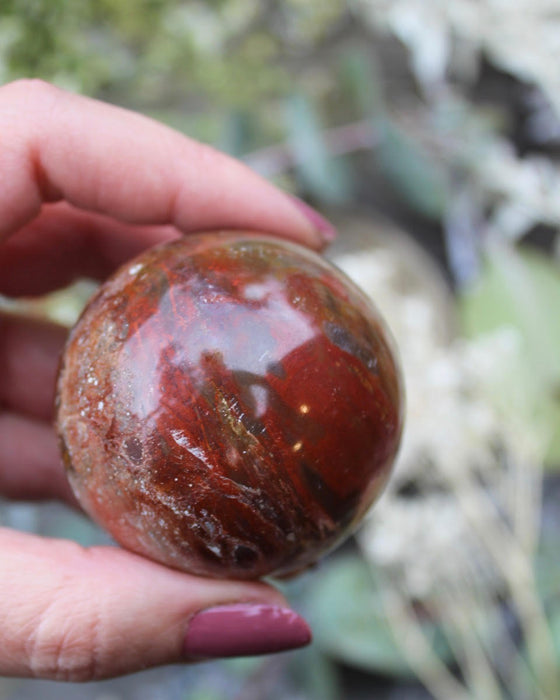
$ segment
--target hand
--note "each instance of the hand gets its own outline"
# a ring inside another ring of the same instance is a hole
[[[117,266],[146,247],[191,231],[221,228],[261,229],[320,249],[332,235],[331,226],[303,204],[282,193],[237,162],[142,116],[67,93],[37,81],[20,81],[0,88],[0,293],[16,296],[44,293],[63,286],[80,275],[103,279]],[[223,656],[266,653],[308,644],[310,632],[277,591],[265,584],[207,580],[172,570],[115,547],[83,548],[69,541],[46,539],[0,528],[0,674],[74,680],[100,679],[160,664]],[[0,493],[9,498],[57,498],[75,502],[65,479],[51,423],[55,372],[66,333],[55,325],[0,315]]]

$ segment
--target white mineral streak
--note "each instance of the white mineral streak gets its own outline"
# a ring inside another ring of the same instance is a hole
[[[188,436],[184,431],[177,429],[171,430],[171,435],[175,442],[202,463],[210,470],[214,469],[214,465],[208,460],[205,450],[199,446],[192,444]]]
[[[132,265],[131,265],[128,271],[129,275],[133,276],[136,275],[143,269],[144,265],[141,263],[137,263]]]
[[[266,387],[257,385],[251,385],[250,391],[254,400],[254,409],[253,413],[256,418],[262,417],[268,411],[268,397],[269,393]]]
[[[260,283],[253,283],[245,286],[244,291],[244,295],[247,300],[254,301],[261,301],[266,298],[267,290],[267,285]]]

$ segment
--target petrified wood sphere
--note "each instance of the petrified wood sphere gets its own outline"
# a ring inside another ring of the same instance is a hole
[[[84,509],[123,546],[165,564],[200,575],[239,578],[289,574],[304,568],[347,537],[379,494],[388,477],[400,437],[402,417],[401,380],[383,322],[364,295],[346,277],[318,255],[291,243],[259,234],[219,232],[192,236],[152,249],[125,265],[100,288],[69,337],[58,380],[57,423],[70,482]]]

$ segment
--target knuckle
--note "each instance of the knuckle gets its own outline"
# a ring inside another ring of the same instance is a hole
[[[52,97],[59,94],[60,90],[50,83],[39,78],[21,78],[8,83],[1,89],[5,94],[9,94],[16,97],[20,96],[26,98],[32,97],[36,99],[52,99]]]
[[[40,79],[34,78],[22,78],[0,87],[0,117],[4,123],[4,128],[7,126],[13,129],[23,124],[30,128],[36,125],[40,115],[40,121],[49,117],[63,101],[64,92],[59,88]]]
[[[21,78],[0,88],[0,130],[8,129],[10,133],[33,134],[56,113],[60,105],[64,104],[64,91],[38,78]],[[15,144],[19,142],[16,137]]]

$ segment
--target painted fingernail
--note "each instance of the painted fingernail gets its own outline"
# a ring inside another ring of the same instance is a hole
[[[300,211],[307,219],[319,234],[323,241],[328,243],[333,241],[337,236],[337,232],[333,225],[313,208],[299,198],[293,197],[293,202]]]
[[[293,649],[307,645],[311,640],[311,632],[306,622],[298,615],[290,609],[270,605],[237,604],[220,606],[200,612],[192,618],[187,631],[184,648],[187,657],[202,659],[268,654]]]

